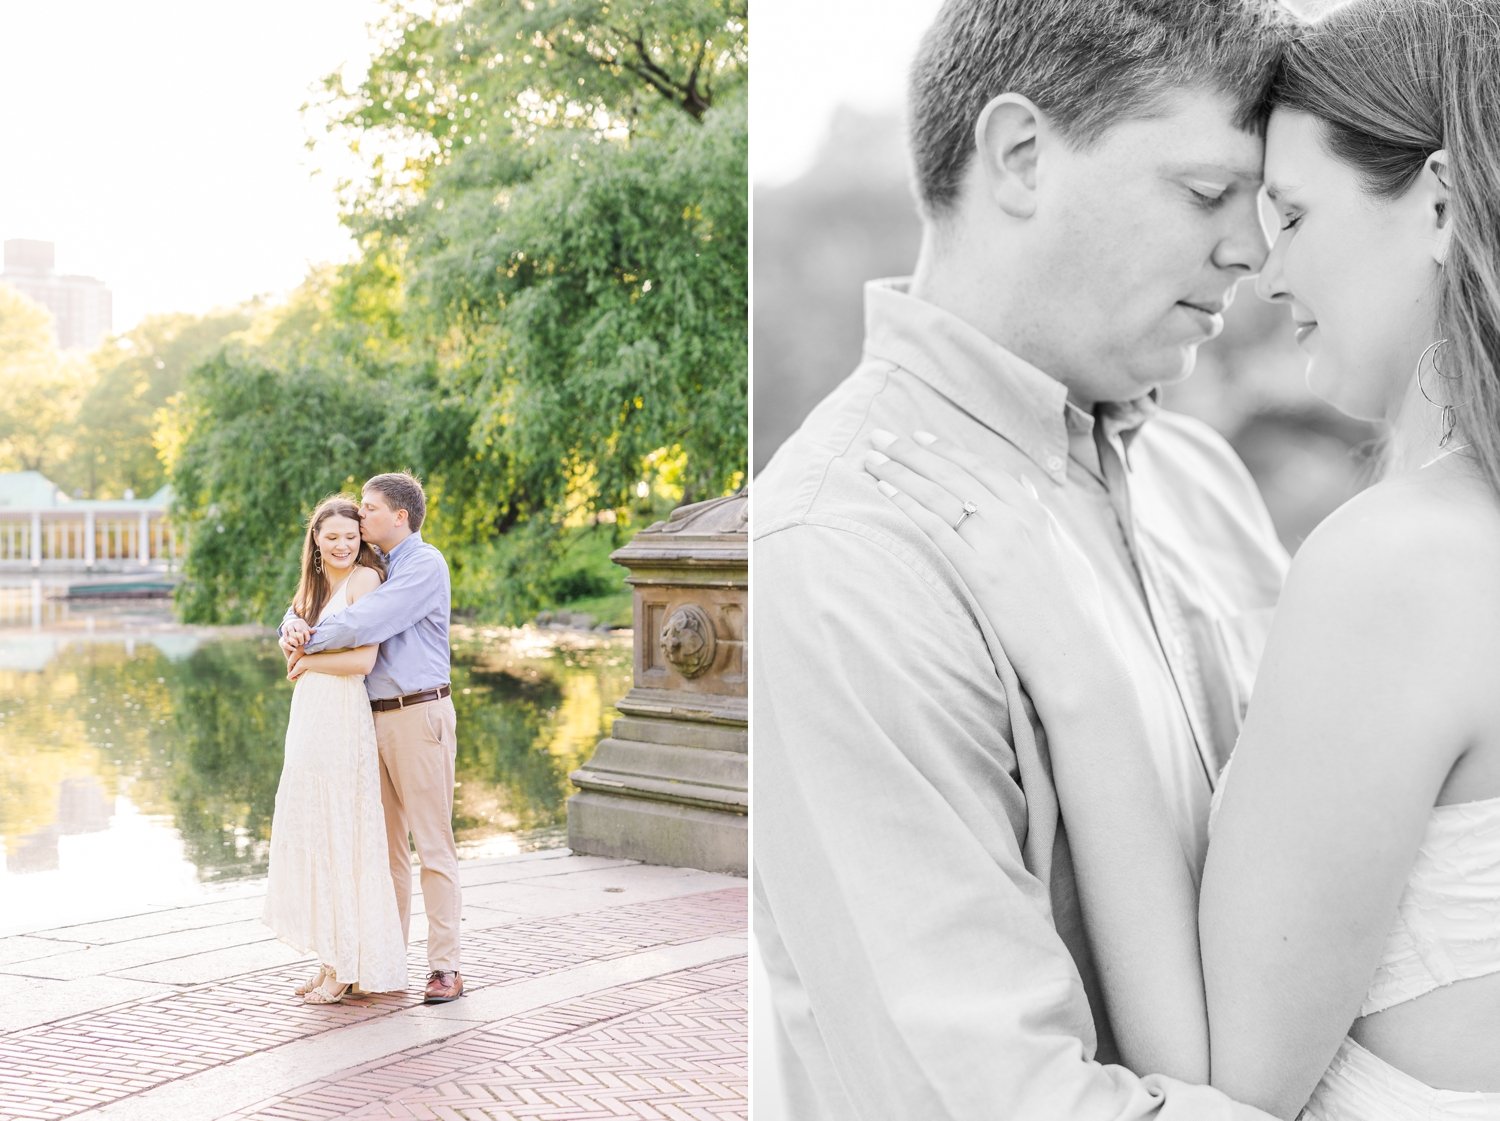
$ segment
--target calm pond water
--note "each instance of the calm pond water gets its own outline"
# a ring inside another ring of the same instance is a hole
[[[291,690],[274,637],[264,628],[193,628],[173,624],[164,602],[70,605],[48,597],[48,589],[11,583],[0,596],[0,933],[127,913],[234,892],[236,883],[264,873]],[[583,763],[617,714],[613,706],[630,686],[630,637],[455,627],[453,681],[460,732],[454,824],[462,855],[496,855],[564,845],[568,773]]]

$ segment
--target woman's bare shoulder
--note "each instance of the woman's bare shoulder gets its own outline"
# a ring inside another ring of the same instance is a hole
[[[1500,556],[1500,501],[1480,480],[1449,478],[1426,479],[1408,476],[1377,483],[1338,508],[1309,536],[1293,561],[1358,562],[1357,567],[1376,570],[1420,564],[1441,570],[1452,563],[1489,562]]]
[[[349,578],[347,593],[349,602],[353,602],[378,586],[383,581],[380,575],[375,569],[362,565],[357,565]]]
[[[1449,639],[1470,630],[1476,640],[1494,632],[1495,613],[1500,611],[1500,500],[1479,480],[1406,478],[1379,483],[1349,501],[1322,522],[1295,553],[1282,604],[1293,611],[1317,603],[1320,614],[1334,613],[1345,624],[1347,640],[1358,642],[1363,634],[1399,627],[1413,640],[1425,633]]]

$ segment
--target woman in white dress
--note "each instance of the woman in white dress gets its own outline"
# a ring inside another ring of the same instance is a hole
[[[268,888],[263,918],[281,940],[321,961],[318,974],[295,990],[307,1004],[338,1004],[354,984],[372,993],[405,988],[406,956],[390,875],[373,720],[364,682],[379,649],[373,645],[350,650],[304,655],[287,672],[295,682],[273,819]],[[302,576],[292,609],[313,625],[379,586],[384,567],[372,547],[361,540],[358,504],[343,495],[323,500],[310,517],[303,550]]]
[[[1350,415],[1387,422],[1390,437],[1382,480],[1329,517],[1296,553],[1214,825],[1202,882],[1199,931],[1209,1039],[1201,1040],[1214,1086],[1280,1117],[1360,1121],[1500,1118],[1500,0],[1356,0],[1317,22],[1290,48],[1273,91],[1264,180],[1280,226],[1256,291],[1290,308],[1314,392]],[[887,447],[892,463],[871,462],[884,490],[931,535],[960,571],[1018,671],[1040,706],[1055,759],[1125,751],[1140,717],[1088,703],[1131,667],[1098,656],[1114,648],[1091,569],[1027,482],[1007,479],[962,451],[920,435]],[[1131,876],[1128,810],[1122,810],[1119,875]],[[1182,1059],[1183,1069],[1205,1069],[1202,1053]]]

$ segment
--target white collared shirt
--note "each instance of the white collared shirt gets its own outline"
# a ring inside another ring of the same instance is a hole
[[[1035,481],[1043,499],[1090,557],[1105,593],[1111,628],[1132,666],[1151,735],[1149,746],[1187,862],[1201,872],[1212,783],[1233,745],[1287,560],[1251,480],[1225,442],[1205,426],[1142,401],[1083,414],[1066,402],[1066,388],[955,317],[884,282],[869,285],[864,363],[814,410],[752,486],[755,934],[772,981],[779,1049],[786,1060],[795,1121],[837,1118],[1155,1117],[1167,1079],[1143,1082],[1113,1067],[1113,1042],[1088,947],[1041,727],[1027,698],[1007,696],[969,592],[932,542],[877,490],[862,465],[876,427],[906,435],[920,427]],[[1254,1116],[1208,1089],[1172,1084],[1163,1118]],[[1031,725],[1035,747],[1016,752],[1010,728],[1016,718]]]

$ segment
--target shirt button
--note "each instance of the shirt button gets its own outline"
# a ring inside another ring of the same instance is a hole
[[[1046,465],[1049,471],[1057,472],[1063,469],[1064,465],[1064,461],[1060,456],[1052,455],[1047,458]]]

